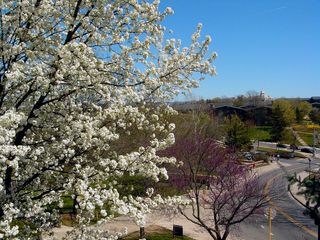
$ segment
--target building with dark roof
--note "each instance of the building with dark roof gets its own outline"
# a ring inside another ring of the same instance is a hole
[[[241,120],[245,120],[249,118],[247,110],[240,107],[238,107],[227,105],[223,105],[225,106],[212,107],[212,111],[213,115],[217,117],[221,120],[222,120],[226,117],[227,117],[234,115],[238,115]]]
[[[312,97],[311,97],[309,101],[311,104],[314,103],[320,103],[320,96],[314,96]]]

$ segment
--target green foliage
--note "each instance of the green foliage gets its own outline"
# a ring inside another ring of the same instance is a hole
[[[303,115],[299,108],[297,106],[295,110],[296,118],[296,122],[298,123],[302,123],[303,119]]]
[[[226,145],[233,149],[237,150],[248,149],[250,145],[250,140],[248,132],[248,128],[245,125],[237,115],[232,115],[231,117],[227,118],[225,118],[224,125],[224,129],[226,133],[226,142],[225,140]]]
[[[312,105],[309,103],[305,101],[301,102],[300,101],[296,107],[295,111],[296,115],[296,121],[299,123],[301,123],[304,119],[307,115],[308,116],[312,109]]]
[[[181,189],[177,189],[177,187],[172,185],[170,181],[162,179],[159,182],[155,183],[144,177],[139,175],[131,176],[128,174],[126,174],[122,176],[114,179],[115,181],[116,179],[119,189],[119,194],[122,196],[126,196],[131,195],[135,197],[138,196],[146,196],[146,189],[149,188],[154,188],[155,192],[155,194],[159,194],[162,196],[171,196],[184,193]]]
[[[193,111],[195,112],[182,113],[178,113],[180,114],[170,117],[169,121],[174,123],[176,127],[174,131],[176,138],[184,137],[188,137],[196,132],[196,133],[201,135],[201,136],[209,138],[213,138],[217,140],[221,140],[224,134],[223,130],[219,126],[217,120],[213,118],[208,114],[202,111]]]
[[[277,111],[279,111],[283,114],[281,115],[284,126],[288,126],[294,122],[295,118],[295,113],[293,107],[290,102],[290,101],[279,99],[280,100],[275,100],[272,105],[273,111],[277,109]]]
[[[298,132],[299,135],[304,141],[306,143],[310,146],[313,146],[313,135],[312,133]]]
[[[319,173],[314,173],[309,176],[303,179],[300,186],[303,188],[301,189],[300,189],[299,193],[305,195],[307,199],[309,199],[311,203],[315,203],[320,202],[320,177]]]
[[[272,111],[271,121],[272,125],[271,132],[270,131],[272,141],[278,141],[282,140],[284,132],[286,125],[284,117],[284,113],[281,109],[279,105],[275,105]]]
[[[300,125],[297,124],[293,126],[293,128],[299,135],[307,145],[312,146],[313,146],[313,138],[314,128],[317,130],[315,131],[316,137],[317,137],[319,130],[316,129],[318,128],[320,127],[316,125],[304,125],[302,124]],[[320,141],[316,139],[316,147],[320,146]]]
[[[146,189],[152,187],[154,187],[155,183],[149,179],[145,177],[140,175],[136,175],[132,176],[128,174],[124,174],[124,175],[110,179],[110,181],[117,181],[118,191],[121,197],[122,196],[130,196],[128,195],[137,196],[146,196]]]
[[[320,109],[318,109],[314,108],[314,110],[313,108],[309,115],[310,119],[313,123],[320,124]]]
[[[320,172],[314,172],[307,177],[303,179],[299,178],[296,174],[292,176],[289,177],[289,181],[291,185],[295,183],[298,183],[299,189],[298,194],[303,195],[308,203],[311,204],[316,205],[313,207],[315,211],[316,210],[320,207]],[[309,206],[306,207],[310,207],[310,204]]]
[[[292,145],[299,145],[298,142],[297,138],[296,138],[291,129],[284,129],[280,143]]]

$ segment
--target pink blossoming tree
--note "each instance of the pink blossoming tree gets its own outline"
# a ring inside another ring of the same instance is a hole
[[[225,240],[229,235],[233,227],[247,219],[254,214],[260,214],[262,209],[268,202],[268,196],[264,191],[264,187],[255,173],[251,172],[249,168],[239,163],[235,155],[220,145],[213,139],[196,136],[191,138],[177,139],[175,145],[165,151],[164,154],[176,157],[181,163],[179,169],[171,169],[170,176],[172,182],[186,193],[187,198],[191,200],[191,214],[189,208],[179,207],[179,211],[190,221],[206,230],[214,240]]]

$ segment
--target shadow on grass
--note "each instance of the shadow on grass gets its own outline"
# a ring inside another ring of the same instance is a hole
[[[145,228],[145,239],[148,240],[169,240],[176,239],[191,240],[195,240],[191,238],[186,236],[182,237],[174,237],[173,239],[172,231],[160,226],[152,225],[150,226]],[[138,231],[131,233],[120,240],[139,240],[139,231]]]

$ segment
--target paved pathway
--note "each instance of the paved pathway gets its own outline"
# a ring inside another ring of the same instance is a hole
[[[308,144],[302,139],[298,133],[299,132],[296,132],[291,126],[290,129],[291,130],[293,134],[300,143],[300,144],[304,146],[308,146]]]

